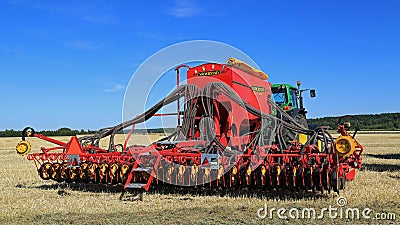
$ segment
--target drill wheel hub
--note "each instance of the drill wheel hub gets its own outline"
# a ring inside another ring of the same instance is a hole
[[[351,136],[342,136],[335,140],[335,149],[339,156],[344,157],[349,157],[354,153],[356,149],[357,143]]]

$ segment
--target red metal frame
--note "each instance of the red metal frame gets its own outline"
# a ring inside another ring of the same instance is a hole
[[[295,186],[314,185],[322,187],[335,180],[334,170],[340,178],[353,179],[356,171],[349,168],[361,168],[363,147],[359,143],[356,151],[350,158],[341,158],[337,161],[333,143],[329,147],[332,152],[323,152],[315,145],[302,146],[297,142],[285,149],[280,149],[277,144],[261,146],[250,144],[254,137],[251,132],[257,130],[261,125],[261,118],[244,111],[242,107],[235,103],[226,96],[216,94],[210,102],[213,106],[212,119],[215,125],[215,134],[221,145],[233,147],[242,152],[232,159],[226,156],[218,155],[219,165],[215,181],[211,181],[211,176],[205,175],[198,179],[197,174],[195,180],[187,175],[178,174],[173,178],[167,169],[174,166],[186,171],[193,171],[192,167],[206,171],[210,168],[210,162],[200,163],[203,155],[195,146],[206,146],[206,140],[200,140],[200,130],[191,130],[186,134],[187,140],[176,142],[156,142],[148,146],[128,146],[128,142],[134,130],[134,124],[124,142],[122,152],[110,152],[106,149],[93,146],[82,146],[76,136],[66,143],[35,133],[34,137],[59,145],[58,147],[47,148],[41,147],[42,152],[28,154],[27,159],[34,161],[39,171],[44,163],[64,163],[73,156],[78,156],[79,162],[94,163],[98,165],[103,163],[125,165],[130,167],[126,181],[122,183],[125,189],[132,183],[142,182],[141,188],[147,191],[151,184],[161,184],[166,180],[175,181],[171,183],[182,185],[219,185],[230,187],[239,184],[250,185]],[[177,88],[180,84],[180,68],[187,68],[187,83],[195,85],[202,89],[211,82],[222,82],[229,85],[236,93],[250,105],[266,114],[271,114],[272,110],[267,101],[271,94],[270,83],[260,79],[236,68],[221,64],[209,63],[191,68],[185,65],[176,67],[177,77]],[[153,116],[166,116],[177,115],[178,128],[181,124],[180,103],[178,99],[177,113],[160,113]],[[200,110],[206,110],[199,106],[199,113],[194,117],[194,122],[198,125],[203,117]],[[242,127],[249,128],[250,134],[245,135],[238,135]],[[344,128],[339,126],[338,130],[343,135],[349,135]],[[146,175],[143,171],[150,163],[153,167]],[[262,177],[258,176],[256,171],[264,169]],[[167,168],[162,167],[161,172],[158,164],[166,164]],[[220,171],[231,171],[220,177]],[[239,172],[235,173],[230,169],[234,167]],[[217,151],[225,151],[220,146]]]

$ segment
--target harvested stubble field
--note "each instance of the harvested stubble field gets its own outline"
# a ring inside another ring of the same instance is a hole
[[[340,209],[336,201],[339,195],[333,194],[315,198],[289,199],[262,197],[197,196],[178,194],[161,194],[155,193],[145,194],[142,201],[119,201],[119,188],[98,187],[91,185],[71,185],[61,184],[51,181],[42,181],[39,177],[32,162],[16,154],[15,147],[20,138],[0,138],[0,224],[324,224],[394,224],[400,222],[400,134],[359,134],[358,139],[365,147],[364,158],[364,169],[358,172],[355,180],[347,183],[346,189],[339,194],[347,199],[347,205],[341,209],[358,208],[361,213],[364,208],[372,208],[371,219],[345,219],[345,212],[340,219],[340,210],[336,218],[330,218],[326,211],[323,219],[279,219],[276,210],[271,218],[260,219],[257,215],[258,209],[266,205],[269,210],[273,208],[283,208],[287,210],[285,216],[289,217],[288,211],[295,207],[300,213],[303,208],[314,208],[318,216],[323,208],[335,207]],[[397,219],[391,220],[374,220],[375,215],[386,215],[378,213],[394,213]],[[50,146],[39,139],[30,139],[34,151],[38,151],[39,146]],[[138,144],[146,144],[150,141],[142,135],[136,135],[133,140]],[[161,135],[152,135],[151,140],[159,139]],[[66,141],[68,137],[62,137],[58,139]]]

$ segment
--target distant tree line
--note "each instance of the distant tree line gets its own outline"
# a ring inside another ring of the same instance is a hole
[[[153,128],[149,129],[135,129],[133,133],[136,134],[157,133],[165,133],[169,134],[173,133],[176,129],[177,128]],[[130,131],[127,131],[124,133],[128,132]]]
[[[354,117],[358,120],[360,125],[360,129],[368,131],[368,130],[375,131],[385,130],[390,131],[400,130],[400,113],[385,113],[381,114],[376,114],[354,115]],[[336,129],[339,117],[322,117],[324,118],[308,119],[308,125],[322,125],[331,127],[332,129]]]
[[[57,130],[50,130],[34,131],[41,134],[42,134],[46,136],[70,136],[83,135],[94,134],[98,132],[99,131],[89,130],[73,130],[69,128],[61,128]],[[173,133],[175,130],[175,128],[154,128],[150,129],[135,129],[133,133],[136,134],[157,133]],[[3,131],[0,131],[0,137],[21,137],[23,131],[19,130],[7,129]],[[123,131],[119,131],[121,132],[116,132],[120,134],[124,133],[124,131]],[[129,132],[129,130],[125,130],[125,134]]]
[[[61,128],[57,130],[50,130],[34,131],[41,134],[42,134],[46,136],[72,136],[79,135],[92,134],[96,133],[96,131],[88,130],[82,130],[84,129],[78,130],[73,130],[69,128]],[[0,131],[0,137],[19,137],[22,135],[22,131],[18,130],[12,130],[14,129],[9,130],[7,129],[4,131]]]
[[[360,129],[363,130],[379,131],[384,130],[391,131],[400,130],[400,113],[384,113],[382,114],[375,114],[355,115],[354,117],[358,119],[360,124]],[[37,131],[37,132],[46,136],[69,136],[82,135],[93,134],[97,132],[92,130],[73,130],[69,128],[61,128],[57,130],[47,130]],[[308,124],[311,126],[328,126],[332,128],[332,129],[336,129],[338,120],[341,117],[324,117],[322,118],[308,119]],[[167,133],[169,134],[174,132],[176,128],[152,128],[150,129],[135,129],[133,133],[135,134],[158,133]],[[22,131],[10,129],[11,130],[6,129],[6,130],[0,132],[0,137],[19,137],[22,135]],[[125,130],[125,133],[130,131],[129,130]],[[117,133],[124,133],[121,131]]]

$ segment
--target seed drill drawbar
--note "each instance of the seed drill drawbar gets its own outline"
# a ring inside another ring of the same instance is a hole
[[[361,168],[363,147],[354,138],[358,128],[357,124],[352,136],[349,132],[350,123],[347,121],[355,119],[349,116],[342,117],[338,124],[339,137],[334,139],[324,126],[311,130],[299,121],[298,111],[294,114],[285,110],[274,102],[270,83],[266,74],[234,58],[229,58],[227,64],[208,63],[192,67],[184,65],[177,67],[177,88],[171,93],[144,113],[113,127],[101,129],[97,134],[78,138],[74,136],[66,143],[37,133],[29,126],[22,131],[22,140],[16,147],[17,153],[34,162],[40,177],[45,180],[54,180],[58,182],[92,183],[97,184],[122,185],[125,190],[137,189],[147,191],[160,188],[199,189],[203,190],[234,191],[239,189],[251,192],[263,193],[288,191],[295,193],[314,193],[337,192],[344,187],[346,180],[352,180],[355,176],[355,169]],[[180,110],[175,113],[178,125],[174,133],[147,146],[127,145],[136,124],[142,123],[154,116],[172,116],[158,113],[161,108],[176,101]],[[36,137],[57,145],[54,147],[41,147],[40,153],[29,153],[31,146],[26,137]],[[130,131],[123,143],[115,143],[115,134],[129,127]],[[187,85],[179,85],[179,72],[183,67],[187,69]],[[100,139],[109,139],[108,149],[99,147]]]

